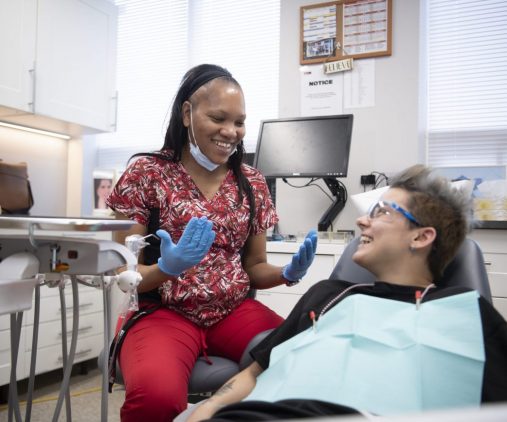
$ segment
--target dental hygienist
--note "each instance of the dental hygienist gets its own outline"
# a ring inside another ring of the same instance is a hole
[[[200,355],[218,355],[238,361],[250,340],[260,332],[282,324],[282,318],[261,303],[246,296],[250,288],[263,289],[285,284],[291,287],[304,276],[314,257],[317,241],[317,234],[312,230],[290,262],[284,268],[268,264],[266,252],[266,233],[278,220],[264,177],[255,169],[243,163],[245,127],[245,101],[241,87],[226,69],[213,65],[203,64],[190,69],[184,76],[174,101],[163,148],[158,152],[137,154],[137,158],[125,171],[107,201],[118,217],[135,220],[138,224],[129,233],[121,233],[116,240],[122,243],[125,236],[135,233],[143,235],[156,231],[161,241],[154,249],[146,248],[140,260],[139,271],[144,278],[138,288],[140,308],[153,311],[140,319],[128,330],[119,354],[119,360],[126,387],[126,399],[121,411],[121,421],[170,421],[187,406],[187,386],[194,363]]]

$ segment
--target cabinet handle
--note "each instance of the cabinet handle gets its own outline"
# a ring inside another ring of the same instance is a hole
[[[111,98],[114,102],[115,100],[115,110],[114,123],[111,124],[111,126],[116,132],[117,128],[118,112],[118,95],[119,97],[118,91],[116,91],[114,96]]]
[[[84,349],[86,350],[79,351],[75,353],[75,357],[78,357],[86,355],[92,352],[92,349],[90,348],[88,349]],[[57,359],[58,362],[63,362],[63,357],[61,356],[60,355]]]
[[[78,328],[77,332],[79,333],[90,330],[94,327],[92,326],[84,326],[86,327]],[[67,336],[68,335],[72,334],[72,330],[68,330],[67,332]],[[56,336],[61,337],[62,337],[62,332],[61,332]]]
[[[91,306],[94,304],[92,303],[83,303],[78,306],[78,309],[80,309]],[[73,309],[73,306],[66,306],[66,310],[70,310]],[[58,313],[60,313],[62,309],[60,307],[58,310]]]
[[[492,262],[486,261],[484,263],[485,266],[491,266],[492,264]]]
[[[34,61],[33,68],[28,70],[29,73],[31,77],[32,83],[31,103],[30,101],[27,106],[31,107],[32,113],[35,114],[35,109],[36,89],[36,68],[35,63]]]

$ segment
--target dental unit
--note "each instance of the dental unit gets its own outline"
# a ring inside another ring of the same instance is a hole
[[[0,216],[0,229],[19,229],[20,234],[8,234],[0,231],[0,315],[10,314],[11,346],[11,365],[8,412],[10,421],[14,415],[16,421],[22,421],[16,385],[16,367],[21,335],[23,312],[31,309],[33,295],[34,321],[28,388],[28,394],[25,420],[30,421],[33,389],[36,365],[41,286],[59,289],[61,309],[63,365],[63,378],[52,421],[57,421],[64,401],[66,401],[67,420],[71,420],[69,385],[71,372],[76,352],[79,318],[79,306],[78,283],[102,290],[104,334],[104,348],[110,344],[111,286],[115,283],[126,293],[124,303],[120,312],[137,309],[137,286],[141,280],[141,275],[136,271],[139,252],[147,243],[143,237],[136,235],[126,237],[125,246],[112,241],[77,237],[72,234],[64,236],[45,236],[43,230],[58,230],[74,232],[86,232],[127,230],[135,223],[127,220],[51,218],[37,217]],[[70,285],[72,293],[72,323],[70,347],[67,352],[67,319],[64,289]],[[101,421],[107,421],[107,360],[104,359],[101,407]],[[114,273],[123,266],[128,269],[118,275]]]

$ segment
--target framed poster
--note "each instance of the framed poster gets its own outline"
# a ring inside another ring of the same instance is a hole
[[[353,59],[391,55],[392,47],[392,0],[343,0],[300,7],[301,25],[300,58],[300,64],[322,63],[332,60]]]
[[[107,206],[105,201],[106,199],[112,191],[113,188],[116,181],[115,174],[115,170],[95,170],[93,173],[93,214],[100,216],[108,215],[112,215],[112,211]]]

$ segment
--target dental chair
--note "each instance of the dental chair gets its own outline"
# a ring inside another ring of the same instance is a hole
[[[460,247],[456,255],[446,268],[441,281],[441,287],[461,286],[473,289],[491,303],[492,299],[490,287],[482,252],[479,246],[474,240],[467,238]],[[221,358],[214,357],[219,363],[216,368],[199,359],[192,373],[190,390],[198,392],[214,391],[224,383],[231,376],[235,374],[235,370],[241,370],[253,362],[248,352],[270,332],[263,332],[253,339],[247,350],[245,351],[239,366],[234,362]],[[373,274],[358,265],[351,258],[357,249],[360,239],[356,237],[346,246],[339,260],[329,278],[357,283],[374,283],[375,279]],[[212,387],[211,391],[206,389]]]
[[[479,246],[474,240],[467,238],[460,247],[456,255],[446,268],[441,281],[441,286],[445,287],[458,286],[470,288],[475,290],[488,301],[492,302],[490,287],[482,252]],[[342,280],[357,283],[375,283],[375,278],[373,274],[355,263],[352,258],[358,247],[360,239],[356,237],[346,246],[338,262],[330,275],[330,279]],[[175,420],[175,422],[184,422],[195,409],[194,407],[189,407],[186,411],[182,412]],[[245,360],[244,365],[246,366],[251,363],[252,359],[249,355],[247,360],[244,355]],[[268,333],[260,333],[259,341],[263,339]],[[196,366],[192,375],[193,377],[196,371],[201,369]]]
[[[441,281],[441,287],[461,286],[473,289],[491,303],[492,299],[490,287],[482,252],[478,244],[470,238],[466,238],[460,247],[456,255],[446,268]],[[233,362],[223,358],[214,357],[218,364],[215,368],[199,358],[192,374],[190,385],[190,390],[196,392],[205,392],[214,391],[222,385],[238,370],[242,370],[253,361],[248,352],[270,333],[267,331],[259,334],[253,339],[244,353],[239,365]],[[375,279],[373,274],[358,265],[351,258],[357,249],[360,239],[356,237],[346,246],[339,260],[329,278],[357,283],[374,283]]]
[[[458,286],[470,288],[475,290],[488,301],[492,303],[491,291],[482,252],[478,244],[470,238],[466,238],[460,247],[456,255],[446,268],[440,282],[440,286],[445,287]],[[348,244],[329,278],[343,280],[355,283],[374,283],[375,277],[370,272],[356,264],[351,258],[357,249],[359,242],[359,238],[355,238]]]

